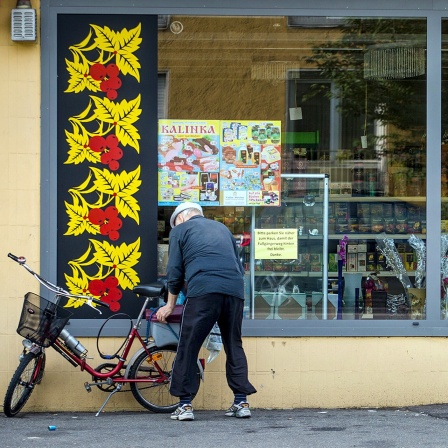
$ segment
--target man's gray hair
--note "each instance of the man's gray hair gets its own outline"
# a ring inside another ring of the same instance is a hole
[[[203,214],[202,210],[199,210],[196,208],[191,207],[186,209],[181,212],[182,216],[185,218],[190,216],[199,215],[203,216]]]

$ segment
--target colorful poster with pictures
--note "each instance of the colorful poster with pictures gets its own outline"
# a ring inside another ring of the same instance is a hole
[[[220,204],[226,206],[241,205],[241,196],[234,196],[229,192],[245,192],[245,205],[253,206],[257,205],[280,206],[281,166],[281,121],[266,122],[262,121],[221,121],[221,139],[220,182]]]
[[[216,120],[159,120],[158,145],[158,158],[159,188],[158,197],[159,205],[174,205],[179,202],[186,201],[191,201],[206,205],[219,205],[219,143],[220,122]]]
[[[194,201],[203,205],[242,206],[280,206],[281,166],[281,121],[273,121],[159,120],[158,145],[158,158],[159,186],[158,197],[159,205],[172,205],[184,201]]]

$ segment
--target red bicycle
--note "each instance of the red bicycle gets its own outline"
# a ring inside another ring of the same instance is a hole
[[[92,376],[92,381],[84,384],[85,389],[90,393],[93,385],[110,394],[95,415],[98,416],[115,393],[124,392],[123,387],[127,385],[138,403],[148,410],[160,413],[170,413],[176,409],[179,401],[168,392],[173,362],[176,354],[178,335],[183,306],[178,306],[166,324],[158,323],[153,310],[147,308],[151,299],[165,300],[166,288],[161,282],[135,286],[133,292],[144,299],[140,312],[134,323],[130,317],[130,331],[115,354],[107,356],[101,352],[98,344],[103,329],[112,316],[104,322],[97,336],[97,348],[100,356],[108,361],[94,368],[87,363],[87,349],[65,328],[72,314],[68,309],[59,306],[60,297],[68,297],[80,299],[100,313],[95,305],[108,307],[109,305],[90,296],[75,295],[46,280],[27,266],[25,258],[9,254],[10,258],[22,266],[38,280],[41,285],[55,294],[55,301],[50,301],[30,292],[25,295],[21,318],[16,332],[25,338],[22,343],[24,347],[19,364],[8,386],[4,401],[4,412],[6,416],[12,417],[19,413],[25,405],[36,385],[40,384],[44,375],[46,358],[45,348],[52,347],[69,362]],[[197,367],[197,376],[198,386],[204,375],[204,360],[198,358]],[[141,347],[126,364],[132,345],[137,339]],[[140,335],[139,328],[145,319],[148,323],[145,339]],[[119,314],[120,319],[127,315]]]

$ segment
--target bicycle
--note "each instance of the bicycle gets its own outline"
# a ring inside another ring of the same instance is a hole
[[[98,416],[115,393],[123,391],[123,386],[128,384],[135,399],[144,408],[157,413],[171,413],[178,407],[179,400],[168,392],[173,362],[176,353],[178,334],[174,328],[181,318],[182,306],[177,305],[174,314],[167,320],[172,324],[157,323],[154,309],[147,307],[151,299],[164,300],[167,292],[165,286],[159,282],[138,285],[133,288],[133,292],[144,299],[143,305],[135,322],[129,317],[131,324],[129,332],[115,354],[107,355],[101,353],[98,345],[103,328],[114,315],[104,322],[97,335],[97,349],[100,356],[109,361],[94,368],[87,361],[87,349],[65,328],[73,313],[66,308],[59,306],[59,300],[63,297],[80,299],[101,314],[101,312],[95,305],[109,307],[107,303],[90,296],[73,294],[41,277],[26,264],[26,259],[9,253],[7,256],[23,267],[39,281],[46,289],[55,294],[55,301],[50,301],[30,292],[25,295],[22,312],[17,331],[24,339],[22,343],[24,347],[19,364],[8,386],[4,401],[4,414],[9,417],[17,415],[24,407],[36,385],[41,383],[44,373],[46,361],[45,349],[51,347],[75,367],[80,367],[92,376],[92,382],[85,382],[84,387],[90,393],[93,386],[110,393],[96,414]],[[205,360],[198,359],[197,379],[199,388],[201,379],[204,379]],[[126,365],[127,358],[136,339],[140,342],[141,346]],[[139,329],[144,318],[148,321],[145,339],[140,335]],[[116,358],[117,363],[110,362]]]

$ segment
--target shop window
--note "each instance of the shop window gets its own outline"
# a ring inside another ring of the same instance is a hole
[[[206,120],[234,123],[259,119],[267,123],[274,121],[281,124],[281,199],[278,207],[231,206],[220,203],[205,207],[207,217],[224,221],[235,235],[260,229],[295,229],[299,240],[299,254],[295,260],[257,259],[253,248],[244,248],[243,257],[247,273],[247,320],[295,320],[299,321],[345,319],[358,320],[417,320],[425,318],[425,300],[417,290],[424,289],[424,268],[420,262],[426,242],[426,70],[425,66],[426,20],[419,19],[312,17],[209,17],[175,16],[183,31],[175,34],[169,30],[159,31],[159,71],[170,72],[170,86],[166,91],[167,119]],[[342,317],[338,297],[340,287],[352,289],[340,281],[337,258],[342,239],[347,241],[347,252],[343,271],[359,279],[355,300],[343,300]],[[329,176],[328,237],[327,253],[322,253],[322,241],[317,242],[324,224],[322,185],[312,179],[288,178],[288,174]],[[167,244],[169,232],[168,219],[174,205],[159,206],[159,244]],[[328,281],[324,285],[322,272],[328,268]],[[324,291],[329,294],[327,304],[322,301]],[[316,205],[307,206],[310,196]]]

